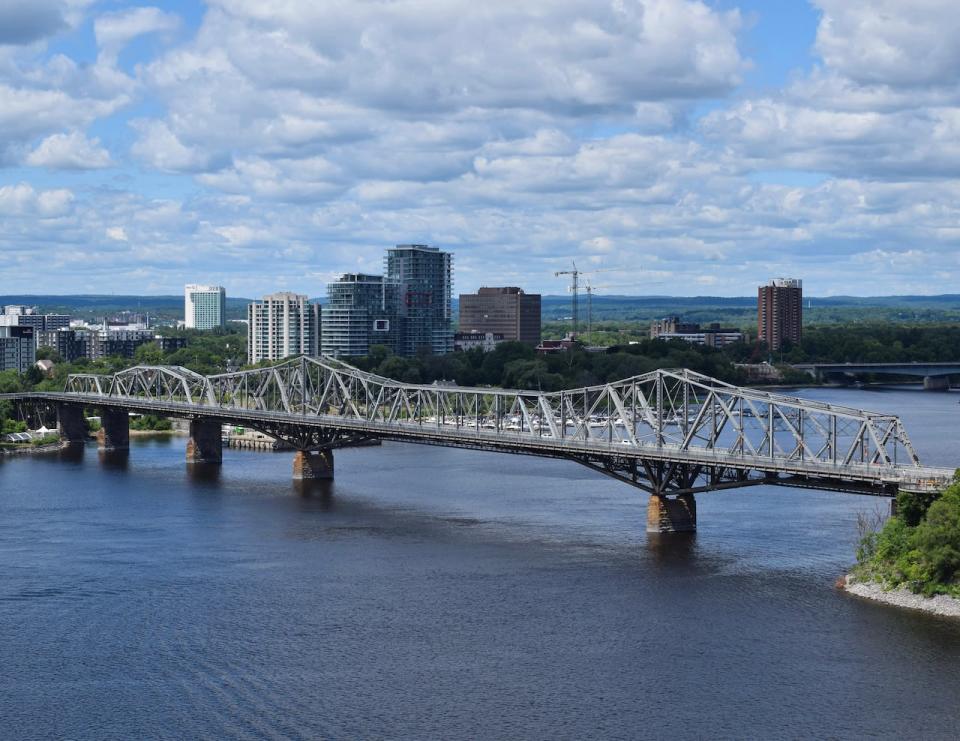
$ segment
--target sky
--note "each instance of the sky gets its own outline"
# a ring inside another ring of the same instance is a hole
[[[960,20],[953,0],[220,0],[139,4],[106,0],[1,0],[0,5],[0,293],[176,294],[188,283],[223,284],[229,295],[251,297],[283,289],[323,297],[326,284],[345,271],[381,272],[384,249],[398,243],[428,243],[455,253],[455,292],[470,292],[483,285],[519,285],[532,292],[563,294],[573,260],[599,293],[746,296],[773,276],[802,278],[807,296],[957,293],[960,264]]]

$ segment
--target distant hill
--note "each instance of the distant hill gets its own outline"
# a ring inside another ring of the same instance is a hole
[[[678,315],[690,321],[716,321],[743,326],[755,323],[756,296],[728,297],[707,296],[679,297],[662,295],[648,296],[603,295],[592,298],[594,321],[644,321],[670,315]],[[805,320],[809,322],[910,321],[960,321],[960,293],[932,296],[905,295],[897,296],[857,297],[852,296],[804,297]],[[48,295],[21,294],[0,296],[0,305],[21,304],[39,307],[42,311],[72,313],[82,317],[96,317],[125,310],[147,312],[163,318],[182,318],[183,300],[182,295],[110,295],[94,294]],[[567,295],[543,295],[542,312],[545,321],[562,321],[571,315],[571,297]],[[245,318],[249,298],[227,296],[227,318]],[[586,321],[588,301],[586,294],[580,294],[580,320]],[[454,315],[458,314],[458,300],[453,298]],[[314,298],[320,304],[325,300]]]
[[[67,295],[4,295],[0,296],[0,305],[19,304],[38,307],[43,312],[75,314],[84,317],[113,313],[125,310],[147,312],[157,316],[183,318],[184,302],[184,295],[109,295],[89,294]],[[246,316],[246,306],[252,300],[245,298],[227,296],[227,318],[240,318]]]
[[[594,322],[646,322],[667,316],[679,316],[687,321],[701,323],[718,322],[727,326],[748,329],[756,326],[756,297],[750,297],[594,296],[592,300],[592,317]],[[804,324],[851,324],[877,322],[910,323],[960,322],[960,294],[946,294],[937,296],[895,296],[861,297],[841,296],[804,298]],[[567,296],[544,296],[542,300],[542,316],[545,321],[568,321],[571,316],[571,297]],[[581,294],[579,301],[580,323],[586,323],[588,314],[588,298]]]

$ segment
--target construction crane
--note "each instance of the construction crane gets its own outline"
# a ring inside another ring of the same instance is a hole
[[[585,290],[587,294],[588,307],[588,318],[587,343],[591,344],[593,340],[592,333],[592,299],[594,291],[598,289],[621,288],[636,288],[636,284],[616,284],[594,285],[587,279]],[[659,285],[662,281],[645,282],[645,285]]]
[[[571,281],[570,290],[572,294],[572,320],[573,324],[572,337],[575,338],[578,331],[578,279],[582,272],[577,269],[575,261],[572,261],[573,270],[556,271],[554,276],[571,275]]]
[[[625,284],[605,285],[592,285],[588,279],[585,289],[587,294],[588,310],[587,344],[591,344],[593,339],[592,334],[592,302],[593,292],[598,289],[630,287]]]
[[[578,309],[579,293],[579,277],[583,275],[616,270],[615,268],[607,268],[588,271],[582,271],[577,268],[575,261],[571,261],[574,269],[570,270],[555,271],[555,277],[566,275],[571,275],[571,283],[569,289],[572,295],[572,337],[576,338],[579,327],[578,321],[579,317]]]

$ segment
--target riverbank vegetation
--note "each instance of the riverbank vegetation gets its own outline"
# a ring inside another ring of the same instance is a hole
[[[960,597],[960,471],[952,484],[939,497],[902,492],[897,499],[897,515],[890,517],[879,530],[870,528],[863,535],[857,551],[857,564],[852,575],[859,581],[877,582],[887,588],[906,587],[915,593],[931,596],[939,594]]]
[[[950,362],[960,360],[960,325],[909,326],[885,324],[872,324],[867,326],[814,326],[805,328],[802,341],[799,345],[789,345],[776,355],[777,362],[794,363],[816,362],[853,363],[882,362]]]
[[[462,386],[493,386],[548,391],[599,384],[649,372],[661,368],[686,368],[733,383],[744,380],[741,373],[723,353],[715,349],[692,346],[682,341],[669,342],[645,340],[638,344],[612,348],[607,352],[595,353],[576,348],[566,352],[538,355],[531,346],[515,342],[504,342],[486,354],[478,349],[441,356],[424,355],[412,358],[395,356],[384,346],[375,346],[367,357],[348,359],[354,365],[373,373],[411,383],[432,383],[436,381],[450,381]]]
[[[807,324],[804,328],[802,342],[795,345],[788,342],[772,356],[776,362],[791,364],[813,362],[855,363],[878,362],[945,362],[960,361],[960,324],[952,323],[921,325],[893,324],[874,321],[870,323],[840,325],[830,324]],[[581,325],[581,338],[588,344],[606,347],[624,345],[649,339],[649,322],[595,322],[589,338]],[[755,317],[752,325],[739,328],[747,333],[748,341],[728,346],[721,351],[734,362],[756,362],[769,359],[772,355],[763,344],[756,341]],[[558,339],[571,329],[569,322],[549,322],[544,324],[544,338]]]
[[[0,451],[7,451],[30,450],[43,447],[50,446],[60,441],[60,436],[56,433],[50,433],[39,437],[32,438],[28,441],[18,442],[9,442],[4,440],[0,440]]]
[[[170,419],[153,415],[142,415],[130,419],[129,426],[131,430],[146,431],[168,431],[172,430],[172,423]]]

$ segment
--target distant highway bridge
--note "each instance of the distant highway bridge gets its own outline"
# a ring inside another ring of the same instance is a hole
[[[794,369],[806,371],[819,380],[825,377],[841,377],[850,378],[863,375],[891,375],[923,378],[925,388],[933,390],[949,390],[949,376],[960,376],[960,362],[914,362],[912,363],[814,363],[793,365]]]
[[[222,424],[244,425],[283,440],[295,448],[294,478],[333,478],[333,449],[370,440],[388,440],[568,459],[650,493],[647,531],[662,532],[696,529],[696,493],[763,484],[893,497],[900,490],[922,491],[943,488],[952,479],[952,470],[922,466],[899,417],[732,386],[688,370],[660,370],[613,383],[549,393],[532,391],[407,384],[360,370],[338,359],[301,357],[270,367],[204,377],[179,366],[139,366],[111,375],[78,374],[70,376],[63,392],[32,392],[0,396],[22,406],[55,409],[65,444],[83,445],[87,434],[84,410],[98,409],[101,417],[100,448],[106,451],[128,450],[130,412],[190,419],[187,460],[196,463],[222,463]]]

